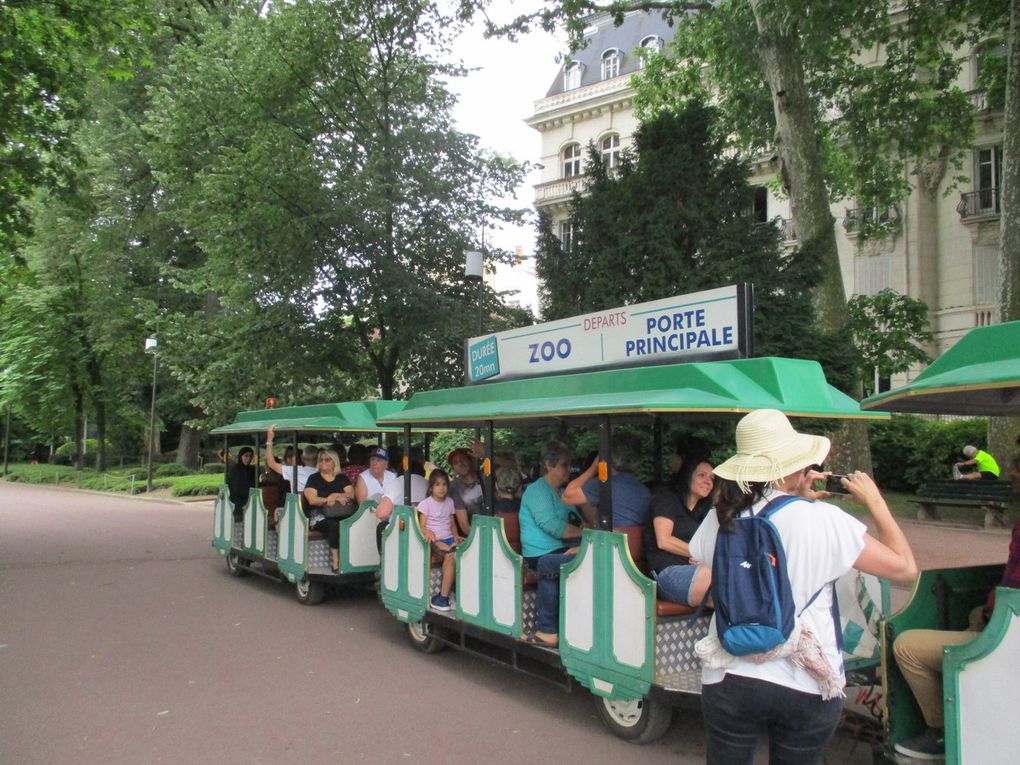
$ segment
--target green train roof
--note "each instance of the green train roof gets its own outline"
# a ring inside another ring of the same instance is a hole
[[[1020,414],[1020,321],[973,329],[908,385],[864,399],[862,409],[880,408],[886,411],[986,416],[997,415],[1008,416]]]
[[[554,418],[592,418],[605,415],[678,415],[738,415],[759,408],[777,408],[792,416],[835,418],[876,418],[888,415],[862,412],[856,401],[828,384],[818,362],[780,358],[760,358],[740,360],[641,367],[506,381],[414,394],[402,411],[380,418],[380,424],[392,425],[409,424],[419,427],[456,426],[466,427],[492,421],[525,423]]]
[[[226,434],[264,432],[272,425],[280,432],[291,431],[310,432],[314,431],[335,432],[339,431],[358,432],[377,432],[381,430],[399,431],[399,427],[380,427],[376,422],[381,418],[398,412],[406,405],[405,401],[369,400],[363,401],[318,404],[247,411],[238,413],[233,423],[214,429],[212,434]]]

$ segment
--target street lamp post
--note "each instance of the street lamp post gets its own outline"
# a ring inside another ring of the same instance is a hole
[[[478,324],[477,331],[480,336],[483,332],[483,307],[482,303],[483,293],[483,253],[478,251],[467,251],[465,254],[465,278],[469,281],[477,281],[478,285]]]
[[[145,352],[151,351],[153,356],[153,370],[151,396],[150,421],[148,444],[148,457],[146,491],[151,493],[153,486],[153,448],[155,437],[156,401],[158,357],[158,340],[154,337],[145,339]]]

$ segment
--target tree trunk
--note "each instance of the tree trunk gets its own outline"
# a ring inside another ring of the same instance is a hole
[[[74,407],[74,442],[75,446],[74,467],[79,470],[83,468],[83,452],[85,420],[83,392],[78,385],[72,384],[71,388]]]
[[[177,462],[189,468],[197,469],[199,465],[199,448],[201,431],[186,424],[184,424],[181,429],[180,437],[177,450]]]
[[[812,100],[805,84],[803,69],[795,36],[785,35],[772,28],[762,0],[751,0],[750,5],[754,14],[759,34],[758,57],[771,92],[776,122],[776,145],[782,177],[790,197],[793,224],[806,256],[819,259],[822,267],[821,283],[814,288],[814,303],[817,319],[824,332],[835,333],[843,329],[849,319],[835,232],[818,144]],[[866,424],[853,420],[833,435],[833,447],[828,467],[838,470],[860,469],[871,473],[871,458]]]
[[[104,402],[98,397],[95,403],[96,413],[97,443],[96,466],[97,472],[105,472],[107,465],[106,440],[107,422],[107,414]]]
[[[1000,254],[999,258],[1000,280],[1000,321],[1004,322],[1020,320],[1020,0],[1012,0],[1010,7],[1010,23],[1007,44],[1007,72],[1002,163],[1000,182]],[[1016,452],[1016,441],[1020,428],[1020,417],[1007,418],[991,417],[988,426],[988,449],[1003,468]]]
[[[1020,0],[1011,0],[1010,26],[1007,43],[1007,73],[1002,161],[1000,184],[1000,255],[999,259],[1000,279],[1000,322],[1020,320]]]

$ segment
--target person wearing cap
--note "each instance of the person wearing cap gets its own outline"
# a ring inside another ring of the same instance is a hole
[[[911,548],[872,478],[858,471],[841,479],[850,496],[869,510],[878,536],[872,536],[863,523],[824,499],[829,493],[813,489],[814,482],[829,475],[813,468],[823,463],[831,447],[828,438],[796,432],[782,411],[765,409],[751,412],[736,425],[736,454],[714,469],[718,492],[715,505],[690,541],[690,557],[711,568],[718,535],[730,532],[734,518],[760,512],[770,501],[785,494],[799,498],[784,505],[770,518],[783,544],[801,638],[797,645],[810,649],[799,663],[772,654],[737,657],[721,651],[714,618],[708,636],[696,646],[702,661],[702,701],[708,762],[752,763],[762,729],[768,731],[772,761],[818,763],[841,717],[844,678],[837,632],[841,627],[832,614],[833,582],[852,568],[900,583],[914,582],[919,572]]]
[[[515,467],[505,466],[497,468],[494,481],[496,495],[493,505],[493,513],[517,513],[520,509],[520,498],[522,479],[521,472]]]
[[[456,448],[448,454],[447,461],[453,471],[454,477],[450,485],[450,496],[454,503],[456,521],[461,535],[466,537],[470,529],[471,517],[482,509],[484,498],[482,483],[476,467],[476,462],[471,450],[464,448]]]
[[[966,445],[961,452],[969,459],[954,464],[958,468],[976,466],[976,471],[962,475],[960,479],[969,480],[998,480],[1000,473],[1000,468],[992,455],[972,445]]]
[[[389,454],[386,448],[379,446],[369,449],[368,462],[368,468],[359,474],[355,488],[355,498],[359,507],[367,499],[379,499],[384,495],[386,482],[395,477],[395,473],[388,469],[389,461]]]

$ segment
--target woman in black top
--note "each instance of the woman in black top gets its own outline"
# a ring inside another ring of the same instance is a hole
[[[651,520],[645,531],[645,547],[647,560],[658,585],[659,596],[666,600],[692,606],[700,604],[711,583],[711,570],[691,562],[688,543],[712,506],[711,498],[714,482],[712,467],[707,461],[691,459],[685,462],[672,488],[661,491],[654,496],[650,505]]]
[[[243,512],[249,498],[251,489],[256,486],[256,470],[253,464],[254,450],[250,447],[242,447],[238,453],[238,461],[227,469],[227,483],[230,501],[233,505],[234,519],[238,521],[243,519]]]
[[[353,514],[356,509],[351,483],[340,469],[340,461],[337,453],[329,449],[320,449],[317,462],[318,472],[308,477],[304,491],[304,498],[309,507],[309,528],[323,534],[326,538],[330,550],[331,568],[335,574],[339,569],[339,528],[340,520]]]

